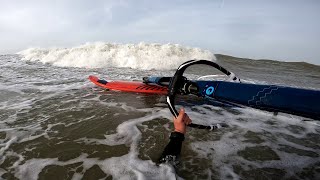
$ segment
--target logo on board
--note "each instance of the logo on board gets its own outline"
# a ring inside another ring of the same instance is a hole
[[[207,88],[206,91],[206,95],[208,95],[208,96],[212,95],[214,91],[214,87],[211,86]]]

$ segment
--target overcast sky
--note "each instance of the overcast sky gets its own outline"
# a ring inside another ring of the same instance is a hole
[[[289,61],[305,61],[320,65],[320,0],[314,0],[177,0],[115,0],[111,1],[99,0],[0,0],[0,54],[13,53],[31,47],[69,47],[78,45],[88,42],[100,41],[122,43],[154,42],[163,43],[174,43],[211,50],[215,53],[221,53],[236,56],[252,58],[265,58]]]

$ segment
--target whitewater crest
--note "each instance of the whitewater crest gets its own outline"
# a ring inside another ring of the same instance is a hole
[[[210,51],[197,48],[186,47],[178,44],[157,44],[153,43],[125,44],[119,44],[111,43],[98,42],[94,43],[87,43],[80,46],[69,48],[30,48],[17,53],[24,57],[21,59],[32,61],[39,61],[43,63],[49,63],[55,66],[68,67],[94,68],[115,67],[125,67],[148,70],[153,69],[159,70],[164,69],[175,69],[184,62],[191,59],[199,59],[216,60],[214,54]]]

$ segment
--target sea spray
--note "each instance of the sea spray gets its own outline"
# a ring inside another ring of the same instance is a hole
[[[107,67],[121,67],[148,70],[153,69],[157,70],[174,69],[184,62],[193,59],[200,59],[215,60],[214,54],[210,51],[197,48],[186,47],[178,44],[149,44],[145,43],[133,44],[121,44],[97,42],[98,43],[88,43],[83,45],[70,48],[30,48],[20,52],[18,54],[22,55],[24,60],[35,61],[39,61],[43,63],[49,63],[55,66],[66,67],[104,68]]]

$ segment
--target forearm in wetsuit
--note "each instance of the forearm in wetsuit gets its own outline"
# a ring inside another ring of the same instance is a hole
[[[182,143],[184,139],[184,134],[179,132],[172,132],[170,136],[170,141],[166,147],[165,148],[161,156],[158,161],[159,165],[161,163],[169,163],[173,165],[177,165],[178,164],[178,160],[181,150]]]

